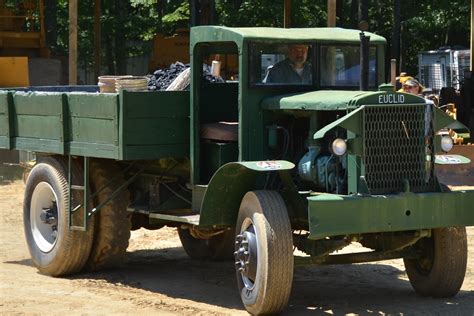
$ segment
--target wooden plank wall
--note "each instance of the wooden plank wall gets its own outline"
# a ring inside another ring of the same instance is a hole
[[[155,159],[167,157],[189,157],[189,91],[135,92],[123,92],[119,95],[115,94],[72,92],[0,92],[0,148],[9,148],[37,152],[126,160],[134,160]]]
[[[123,145],[123,160],[144,159],[153,159],[165,157],[189,157],[189,91],[161,91],[157,93],[122,92],[121,97],[121,101],[123,113],[122,135]]]
[[[118,98],[117,94],[79,93],[47,92],[0,92],[0,148],[10,148],[28,151],[61,154],[68,154],[81,156],[119,159],[119,139]]]

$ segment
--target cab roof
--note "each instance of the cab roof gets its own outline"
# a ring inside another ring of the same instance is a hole
[[[317,28],[281,28],[259,27],[246,27],[238,28],[219,26],[198,26],[191,29],[191,47],[200,42],[211,42],[228,41],[235,42],[239,47],[245,40],[260,41],[285,42],[312,41],[334,43],[360,43],[359,30],[327,27]],[[365,32],[366,36],[370,36],[370,40],[371,44],[386,44],[385,38],[373,33]]]

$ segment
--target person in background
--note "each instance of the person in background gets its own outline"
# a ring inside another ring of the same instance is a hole
[[[396,78],[396,90],[400,92],[402,92],[403,91],[402,86],[405,81],[412,79],[415,79],[411,76],[410,76],[405,72],[401,72],[399,76],[397,77]]]
[[[417,95],[421,95],[423,91],[423,88],[419,82],[415,79],[409,79],[405,81],[402,86],[402,91],[408,93],[409,93]]]
[[[287,84],[296,84],[300,83],[305,84],[310,84],[312,72],[311,67],[311,63],[307,62],[308,49],[309,49],[308,45],[302,44],[293,44],[288,46],[288,55],[286,59],[277,63],[272,68],[271,67],[265,80],[266,83]]]

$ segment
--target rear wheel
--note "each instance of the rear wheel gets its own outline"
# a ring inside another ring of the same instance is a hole
[[[424,296],[441,297],[450,297],[456,295],[459,291],[462,285],[465,275],[467,264],[467,240],[465,227],[450,227],[446,228],[433,229],[431,238],[422,238],[416,245],[422,254],[420,258],[416,259],[404,259],[407,274],[412,285],[417,293]]]
[[[95,235],[91,252],[87,264],[87,269],[93,271],[120,266],[126,261],[126,251],[130,236],[131,223],[127,213],[127,208],[129,200],[129,194],[128,190],[124,190],[123,192],[103,206],[95,215],[96,219]],[[94,203],[96,206],[103,202],[117,189],[124,183],[124,180],[122,172],[118,165],[113,162],[105,160],[95,159],[90,162],[91,175],[90,180],[93,193],[99,190],[101,190],[95,198]],[[112,183],[108,183],[111,179],[115,179]]]
[[[31,171],[26,182],[24,202],[24,227],[26,239],[33,263],[41,273],[53,276],[62,276],[79,272],[85,264],[90,251],[93,237],[94,218],[89,219],[87,231],[70,230],[69,225],[69,200],[68,183],[64,161],[60,158],[48,157],[42,159]],[[72,191],[71,202],[72,208],[82,202],[82,192]],[[75,225],[82,224],[84,215],[82,207],[73,216]],[[73,180],[81,181],[82,177],[81,172],[74,166],[72,170]]]
[[[287,305],[292,286],[293,270],[292,231],[285,204],[278,192],[268,191],[253,191],[247,193],[242,200],[238,216],[236,229],[237,233],[235,245],[235,260],[238,286],[243,304],[249,313],[256,314],[266,314],[277,313],[283,310]]]
[[[201,260],[224,260],[233,258],[235,232],[233,229],[225,231],[219,234],[206,239],[195,238],[195,237],[191,235],[190,229],[178,227],[178,234],[183,247],[188,256],[194,259]]]

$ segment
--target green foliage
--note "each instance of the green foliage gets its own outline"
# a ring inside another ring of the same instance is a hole
[[[141,5],[147,7],[151,7],[149,6],[156,5],[158,1],[159,0],[130,0],[131,5],[134,7],[140,6]]]
[[[460,1],[425,1],[417,4],[417,10],[413,10],[402,0],[403,23],[403,32],[402,34],[406,68],[411,74],[416,74],[417,60],[417,52],[437,49],[443,46],[458,46],[469,47],[469,26],[470,4],[468,0],[462,0]]]
[[[188,25],[190,14],[189,2],[185,1],[177,6],[174,11],[164,15],[162,21],[163,25],[163,29],[169,33],[173,31],[178,28],[188,27]]]
[[[157,33],[173,33],[176,29],[189,26],[189,0],[102,0],[102,17],[101,15],[103,61],[109,73],[119,72],[125,58],[142,54],[149,54],[151,47],[150,42]],[[421,51],[435,49],[447,45],[460,45],[469,47],[469,22],[470,0],[439,1],[421,0],[401,0],[401,23],[402,27],[401,50],[402,69],[414,75],[417,73],[417,54]],[[284,0],[215,0],[217,23],[221,25],[247,27],[256,26],[283,27]],[[292,27],[326,27],[327,12],[327,0],[293,0],[291,14]],[[79,5],[79,60],[84,66],[92,67],[94,34],[93,27],[93,15],[94,0],[80,0]],[[387,53],[390,53],[394,20],[394,0],[368,0],[370,30],[387,38]],[[49,44],[55,53],[59,55],[68,54],[68,0],[57,0],[56,5],[57,35],[54,41]],[[358,0],[338,0],[338,26],[352,28],[357,27],[358,18],[357,14]]]
[[[278,1],[281,3],[274,3],[276,2],[271,0],[247,1],[236,1],[216,0],[216,10],[219,16],[219,23],[228,26],[236,26],[249,27],[253,26],[262,27],[283,27],[283,1]]]
[[[327,6],[326,8],[327,1],[298,0],[293,0],[292,7],[292,12],[291,23],[292,27],[321,27],[326,26],[327,22]]]

